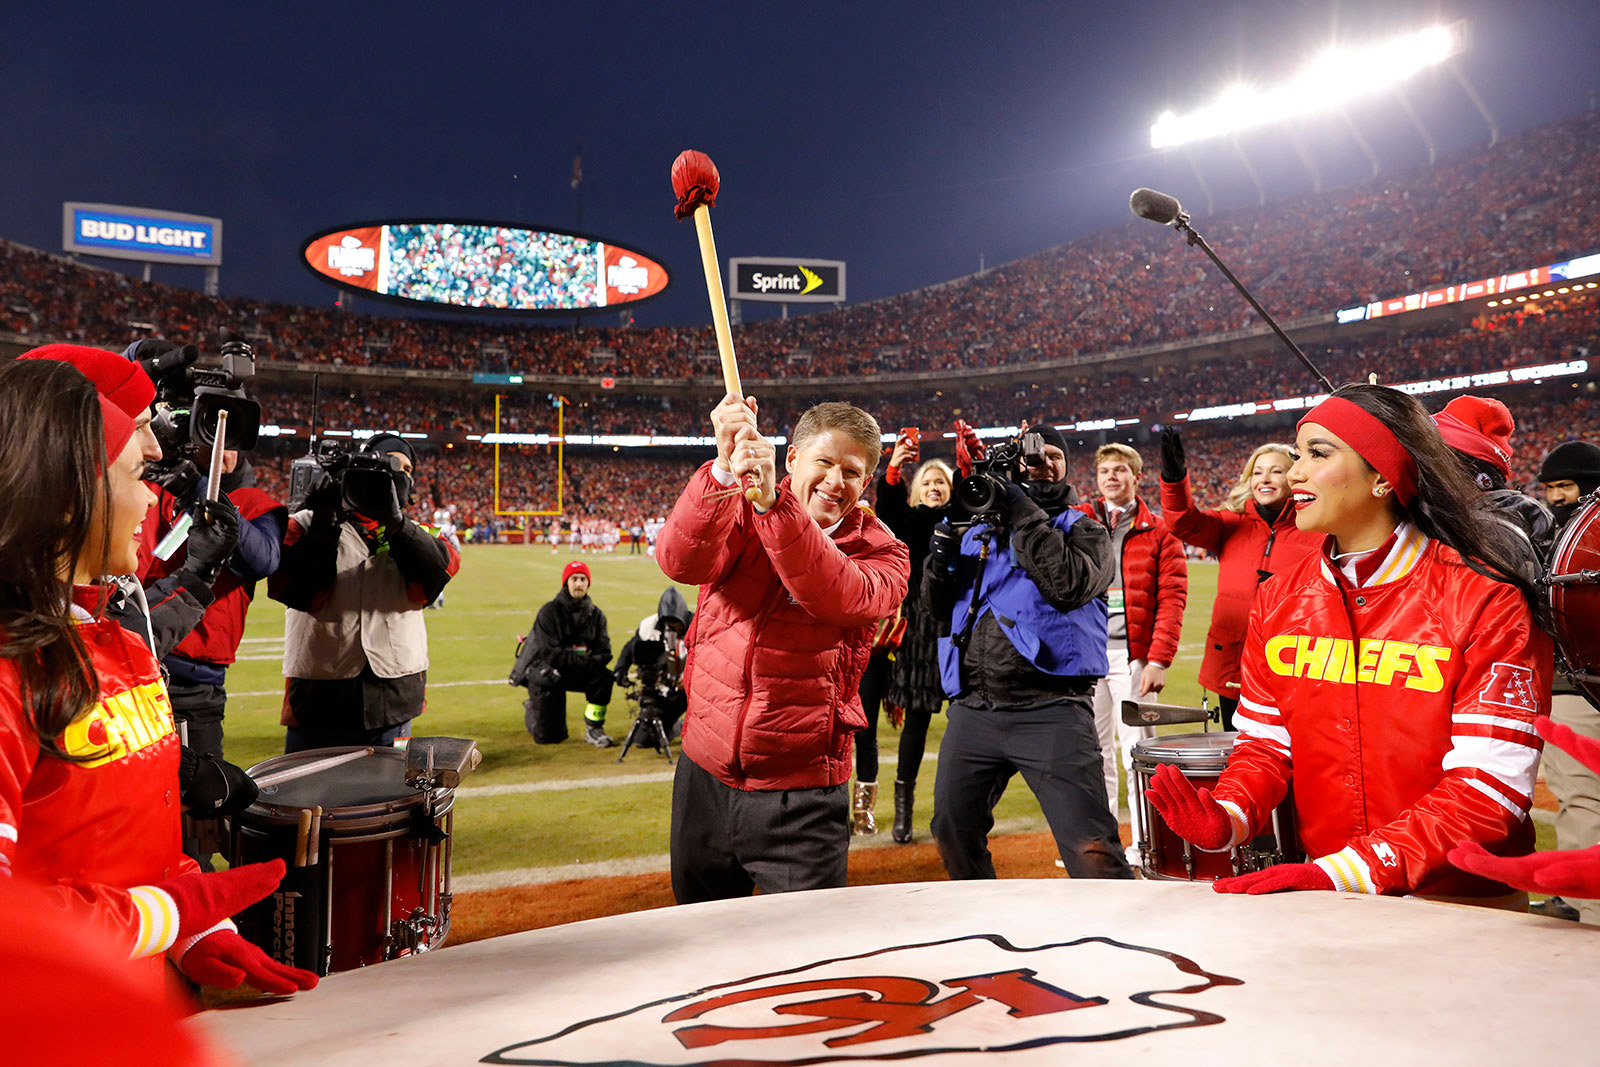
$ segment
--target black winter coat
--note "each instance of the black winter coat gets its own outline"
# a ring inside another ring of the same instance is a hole
[[[606,617],[589,596],[576,601],[563,586],[554,599],[540,607],[532,628],[521,644],[509,679],[514,686],[536,683],[544,669],[575,670],[586,664],[600,670],[610,661],[612,655]]]

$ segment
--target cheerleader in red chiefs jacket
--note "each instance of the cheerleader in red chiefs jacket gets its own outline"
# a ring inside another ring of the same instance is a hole
[[[1549,711],[1551,641],[1536,622],[1538,593],[1519,573],[1510,531],[1477,507],[1479,493],[1419,403],[1396,390],[1368,385],[1344,386],[1303,418],[1298,427],[1299,458],[1288,475],[1298,527],[1327,534],[1324,549],[1268,580],[1252,609],[1243,656],[1242,693],[1236,719],[1240,737],[1214,794],[1196,790],[1174,766],[1160,767],[1147,794],[1175,832],[1204,849],[1221,851],[1262,831],[1291,786],[1308,863],[1282,865],[1214,883],[1216,891],[1257,893],[1302,889],[1428,895],[1514,905],[1507,886],[1451,867],[1446,854],[1461,841],[1477,842],[1502,855],[1526,855],[1535,838],[1528,816],[1541,745],[1533,720]]]
[[[159,983],[163,952],[195,981],[229,988],[245,981],[264,991],[285,993],[315,985],[315,975],[277,964],[239,937],[226,917],[271,892],[283,875],[283,862],[246,865],[218,874],[202,874],[181,849],[177,768],[180,748],[167,695],[150,648],[103,614],[109,589],[99,577],[134,570],[139,527],[154,498],[141,479],[144,462],[131,418],[68,363],[29,360],[0,367],[0,583],[0,877],[37,882],[74,921],[121,946],[150,982]]]

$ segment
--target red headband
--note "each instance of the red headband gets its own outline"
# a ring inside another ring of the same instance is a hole
[[[1334,396],[1326,399],[1305,415],[1296,426],[1311,422],[1323,426],[1337,435],[1389,482],[1402,505],[1409,505],[1416,495],[1416,464],[1413,458],[1390,429],[1378,418],[1346,398]]]

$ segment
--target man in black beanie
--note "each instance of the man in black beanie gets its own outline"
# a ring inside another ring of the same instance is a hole
[[[1558,746],[1550,745],[1545,748],[1542,768],[1546,782],[1558,803],[1555,824],[1558,849],[1583,849],[1600,842],[1600,777]],[[1600,448],[1588,442],[1574,441],[1561,444],[1546,455],[1538,474],[1559,531],[1578,513],[1580,500],[1600,487]],[[1600,740],[1600,713],[1557,672],[1550,719],[1586,737]],[[1531,907],[1535,912],[1600,925],[1600,900],[1563,901],[1559,896]]]
[[[1588,442],[1572,441],[1561,444],[1547,454],[1538,473],[1538,480],[1544,487],[1547,501],[1556,519],[1558,528],[1563,527],[1576,510],[1579,500],[1595,491],[1600,484],[1600,447]]]
[[[1034,430],[1042,439],[1044,454],[1013,470],[997,472],[995,519],[958,530],[945,521],[935,527],[922,578],[922,596],[945,635],[937,641],[942,685],[951,702],[937,766],[932,831],[951,879],[994,878],[995,872],[987,842],[995,805],[1012,777],[1020,773],[1039,801],[1066,869],[1073,878],[1132,878],[1114,819],[1106,805],[1101,756],[1092,703],[1094,684],[1107,670],[1108,615],[1105,594],[1117,571],[1107,528],[1075,508],[1076,495],[1067,477],[1067,442],[1049,425]]]

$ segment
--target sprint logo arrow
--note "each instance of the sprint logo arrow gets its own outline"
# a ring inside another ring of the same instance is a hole
[[[806,268],[804,265],[797,264],[797,268],[804,277],[806,284],[800,295],[804,295],[819,287],[823,284],[823,280],[820,276]]]

